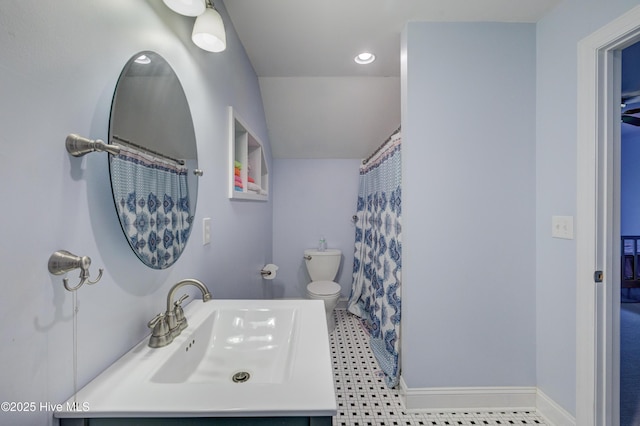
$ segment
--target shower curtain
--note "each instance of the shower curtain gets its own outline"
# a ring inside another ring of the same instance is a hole
[[[360,167],[360,180],[357,204],[355,246],[352,288],[348,303],[348,310],[361,318],[369,331],[371,348],[385,376],[385,381],[389,387],[395,387],[399,380],[399,339],[401,311],[401,136],[399,128],[383,145],[376,154]]]

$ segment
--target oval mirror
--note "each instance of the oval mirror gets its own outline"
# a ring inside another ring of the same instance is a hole
[[[169,267],[179,258],[187,243],[192,227],[197,199],[197,149],[192,119],[186,97],[179,80],[170,65],[157,53],[146,51],[134,55],[125,66],[117,83],[112,103],[109,128],[109,143],[120,147],[120,153],[116,155],[109,154],[109,166],[113,196],[122,229],[133,251],[144,264],[155,269],[163,269]]]

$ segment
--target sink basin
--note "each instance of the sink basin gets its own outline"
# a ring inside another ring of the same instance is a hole
[[[181,349],[174,352],[152,377],[152,381],[160,383],[226,383],[230,382],[273,383],[281,383],[289,377],[295,328],[296,308],[290,308],[220,309],[212,312],[191,335],[191,339],[183,343]]]
[[[337,412],[324,305],[322,300],[212,300],[205,303],[196,299],[184,308],[189,325],[169,346],[154,349],[147,346],[147,337],[68,400],[54,416],[61,418],[174,417],[233,417],[332,416]],[[90,407],[87,412],[72,410],[74,406]]]

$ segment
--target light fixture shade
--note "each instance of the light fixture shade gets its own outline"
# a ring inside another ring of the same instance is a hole
[[[205,0],[163,0],[164,4],[172,10],[177,13],[187,16],[199,16],[205,11],[206,7]]]
[[[196,18],[192,34],[192,40],[199,48],[212,52],[220,52],[226,50],[226,36],[223,21],[219,13],[215,9],[208,7],[201,15]]]

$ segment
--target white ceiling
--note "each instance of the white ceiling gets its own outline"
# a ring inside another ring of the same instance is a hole
[[[300,0],[225,0],[225,7],[259,78],[273,155],[277,158],[362,158],[368,155],[400,125],[400,34],[407,21],[456,21],[535,22],[562,0],[326,0],[315,2]],[[352,59],[363,50],[376,54],[376,62],[367,66],[358,65]]]

